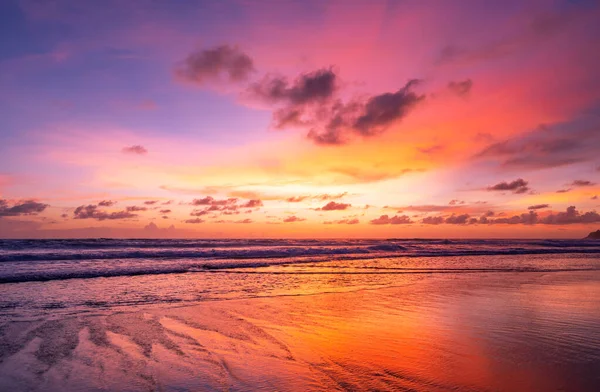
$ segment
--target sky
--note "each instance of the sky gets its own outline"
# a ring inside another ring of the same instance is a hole
[[[264,237],[371,238],[580,238],[600,228],[600,23],[600,2],[579,0],[508,1],[268,1],[238,0],[232,1],[2,0],[0,10],[0,238],[105,237]]]

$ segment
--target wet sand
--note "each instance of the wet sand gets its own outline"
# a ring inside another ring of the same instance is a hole
[[[434,275],[404,286],[346,292],[231,300],[209,301],[190,306],[154,305],[125,310],[113,309],[98,314],[62,315],[35,320],[4,320],[0,328],[0,391],[82,391],[95,390],[138,391],[231,390],[239,391],[404,390],[446,391],[451,390],[495,390],[516,391],[549,390],[600,391],[600,272],[558,272],[449,275]]]

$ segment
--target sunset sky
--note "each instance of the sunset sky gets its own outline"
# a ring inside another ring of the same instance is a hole
[[[354,1],[123,1],[3,0],[0,7],[0,237],[512,237],[581,237],[600,228],[600,138],[600,3],[596,1]]]

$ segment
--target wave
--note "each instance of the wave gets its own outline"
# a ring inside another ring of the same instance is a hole
[[[129,240],[97,239],[93,240],[0,240],[0,283],[11,283],[58,280],[66,279],[224,271],[234,269],[247,271],[262,267],[345,261],[366,260],[349,269],[366,268],[359,273],[367,273],[367,260],[380,259],[390,259],[384,263],[391,267],[413,265],[396,259],[461,257],[469,256],[551,255],[584,254],[597,259],[600,252],[600,243],[595,241],[569,240],[450,240],[393,239],[381,240],[360,239],[334,240],[157,240],[138,239]],[[510,271],[525,272],[522,259],[513,263]],[[447,267],[462,266],[462,261],[455,260],[441,265]],[[477,261],[466,261],[472,266],[486,266],[482,258]],[[386,268],[387,273],[396,273],[394,268]],[[409,269],[399,267],[399,272],[406,273]],[[339,272],[350,266],[346,262]],[[536,271],[541,271],[544,265],[538,265]],[[330,263],[327,268],[337,268]],[[454,271],[451,267],[443,271]],[[499,267],[491,263],[490,267]]]
[[[59,271],[42,272],[4,276],[0,276],[0,284],[35,282],[43,282],[61,280],[123,277],[149,275],[168,275],[188,273],[214,273],[237,274],[285,275],[396,275],[419,274],[509,273],[537,273],[570,272],[600,271],[600,267],[552,268],[517,267],[494,268],[367,268],[363,272],[358,267],[351,270],[310,271],[305,270],[293,271],[269,270],[257,270],[257,268],[275,266],[271,263],[250,263],[233,265],[232,264],[214,265],[180,266],[161,268],[149,268],[105,270],[101,271],[97,270]]]
[[[600,247],[551,246],[547,247],[467,247],[457,246],[447,247],[405,246],[394,244],[381,244],[372,246],[328,247],[277,246],[262,248],[222,248],[200,249],[143,249],[79,250],[59,251],[49,250],[27,251],[12,251],[0,253],[0,263],[11,262],[66,261],[99,260],[152,259],[242,259],[275,258],[291,258],[313,256],[356,255],[373,255],[379,257],[425,257],[470,256],[534,254],[551,254],[580,253],[589,254],[600,253]]]

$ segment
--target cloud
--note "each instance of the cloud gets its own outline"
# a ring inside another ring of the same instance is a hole
[[[528,213],[524,213],[520,215],[516,215],[509,218],[504,218],[488,219],[485,217],[480,218],[480,223],[493,224],[519,224],[532,225],[538,223],[538,216],[536,212],[532,210]]]
[[[456,199],[450,200],[449,205],[455,206],[453,205],[464,205],[465,203],[466,202]]]
[[[492,186],[487,187],[487,191],[510,191],[516,194],[522,194],[529,191],[528,182],[520,178],[509,183],[507,182],[502,182]]]
[[[162,214],[168,214],[172,212],[172,210],[170,209],[163,209],[159,211]]]
[[[147,205],[153,205],[159,202],[158,200],[151,200],[149,201],[144,201],[144,204]]]
[[[137,206],[128,206],[127,208],[126,206],[126,211],[131,212],[147,211],[147,207]]]
[[[568,189],[560,189],[555,192],[557,193],[566,193],[571,191],[571,188],[566,188]]]
[[[524,20],[525,22],[521,28],[515,28],[513,34],[478,46],[470,47],[451,45],[445,46],[440,52],[436,61],[436,65],[459,64],[465,65],[498,59],[512,54],[528,47],[536,46],[545,41],[550,39],[568,26],[573,25],[576,20],[585,14],[581,12],[574,7],[570,9],[561,8],[561,12],[550,12],[539,14]]]
[[[353,125],[354,129],[364,136],[372,136],[382,131],[392,123],[404,117],[413,106],[425,98],[423,95],[419,96],[410,89],[419,82],[416,80],[410,80],[406,85],[394,93],[387,93],[371,97],[366,103],[363,114],[357,118]]]
[[[576,180],[571,183],[571,186],[579,187],[583,187],[596,185],[595,183],[587,180]]]
[[[301,218],[296,216],[291,216],[284,219],[283,220],[284,223],[290,223],[303,221],[307,220],[305,218]]]
[[[285,77],[280,77],[266,76],[260,81],[251,85],[249,89],[251,95],[269,103],[285,103],[292,107],[321,102],[332,97],[336,89],[336,81],[337,77],[332,68],[327,69],[323,68],[309,73],[302,74],[291,83]]]
[[[535,169],[559,167],[598,159],[596,146],[600,145],[600,115],[592,111],[569,122],[558,123],[550,125],[541,125],[535,130],[510,139],[490,144],[474,156],[473,160],[489,160],[498,162],[502,167],[513,169]]]
[[[592,211],[584,213],[583,214],[576,210],[576,206],[569,206],[565,212],[560,212],[556,214],[551,214],[542,219],[539,223],[556,225],[573,224],[577,224],[596,223],[600,222],[600,215],[596,211]]]
[[[429,216],[431,217],[426,217],[422,219],[421,223],[433,225],[436,225],[443,224],[445,221],[444,217],[440,216]]]
[[[95,219],[100,221],[107,220],[112,220],[127,219],[139,216],[129,211],[125,211],[111,212],[109,213],[105,211],[99,210],[97,205],[84,205],[77,207],[74,211],[74,219]]]
[[[199,209],[191,210],[193,211],[189,214],[192,216],[197,216],[195,217],[207,215],[214,211],[215,210],[211,210],[208,208],[204,208],[206,209],[197,210]]]
[[[285,201],[293,203],[300,202],[310,199],[311,200],[318,200],[323,201],[332,200],[336,200],[340,199],[344,197],[349,193],[346,192],[336,194],[326,194],[310,195],[306,195],[289,197],[285,198]]]
[[[200,50],[190,54],[175,68],[175,75],[182,80],[202,86],[208,83],[220,83],[225,82],[234,83],[246,81],[254,71],[254,67],[253,60],[236,46],[222,45],[210,49]]]
[[[191,204],[195,206],[204,206],[204,209],[196,209],[191,212],[190,216],[202,216],[211,213],[216,213],[218,212],[222,215],[236,215],[240,213],[238,210],[243,208],[248,209],[263,207],[263,202],[259,199],[252,199],[242,204],[238,204],[238,198],[216,199],[211,196],[207,196],[200,199],[194,199]],[[246,213],[252,212],[252,210],[247,210]]]
[[[359,219],[355,218],[351,219],[345,219],[330,221],[325,221],[322,223],[327,224],[344,224],[351,225],[358,224],[360,223]]]
[[[205,220],[198,218],[194,218],[196,219],[190,219],[183,221],[186,223],[193,224],[197,224],[204,223],[205,221]]]
[[[464,97],[468,96],[472,88],[473,84],[472,80],[470,79],[465,79],[467,80],[457,82],[453,81],[451,81],[448,85],[448,89],[455,94],[459,96]]]
[[[595,196],[591,197],[591,200],[597,200],[599,198],[598,195],[593,195]]]
[[[332,201],[321,207],[316,209],[316,210],[325,211],[330,211],[345,210],[350,207],[351,207],[351,204],[343,203],[338,203],[334,201]]]
[[[445,223],[448,224],[463,225],[467,223],[470,217],[468,214],[464,214],[458,215],[452,214],[452,215],[448,217],[445,219]]]
[[[103,200],[98,203],[98,206],[109,207],[114,205],[118,202],[115,201],[109,200]]]
[[[248,88],[248,95],[273,106],[272,125],[275,129],[299,128],[307,130],[307,137],[315,143],[322,145],[337,145],[347,143],[351,136],[373,137],[383,132],[390,126],[405,117],[415,105],[425,99],[425,95],[419,95],[412,90],[418,81],[412,80],[395,92],[385,93],[345,102],[338,98],[338,77],[333,68],[321,68],[312,72],[301,74],[291,83],[287,78],[268,75]]]
[[[50,205],[37,202],[33,200],[26,200],[12,204],[12,206],[9,206],[9,202],[4,199],[0,199],[0,217],[16,216],[31,215],[36,215],[44,211]]]
[[[565,212],[551,213],[543,217],[539,217],[535,211],[531,211],[520,215],[516,215],[509,218],[484,219],[480,219],[480,223],[495,224],[519,224],[532,225],[536,224],[551,225],[583,224],[598,223],[600,222],[600,215],[596,211],[592,211],[581,213],[577,210],[575,206],[569,206]]]
[[[309,121],[304,122],[311,127],[307,136],[317,144],[326,145],[337,145],[347,143],[352,134],[364,137],[374,137],[384,132],[393,124],[404,118],[417,104],[425,99],[425,95],[419,95],[413,91],[413,87],[418,84],[418,80],[410,80],[406,85],[395,92],[376,95],[362,101],[352,101],[348,103],[343,103],[339,100],[330,105],[329,108],[320,108],[320,112]]]
[[[550,205],[548,204],[536,204],[538,205],[533,205],[528,207],[528,210],[532,210],[545,209],[550,207]]]
[[[235,198],[231,198],[218,200],[213,198],[212,196],[206,196],[206,197],[199,199],[194,199],[191,204],[196,206],[205,205],[215,205],[219,206],[230,205],[235,205],[239,199]]]
[[[146,155],[149,151],[144,147],[140,145],[133,145],[128,147],[124,147],[122,150],[123,153],[129,154]]]
[[[413,223],[409,217],[405,215],[389,217],[388,215],[382,215],[378,218],[374,219],[370,221],[370,224],[375,225],[380,225],[393,224],[391,225],[400,224],[411,224]]]
[[[245,208],[253,208],[262,207],[263,205],[262,201],[258,199],[252,199],[247,202],[241,205],[240,207]]]

